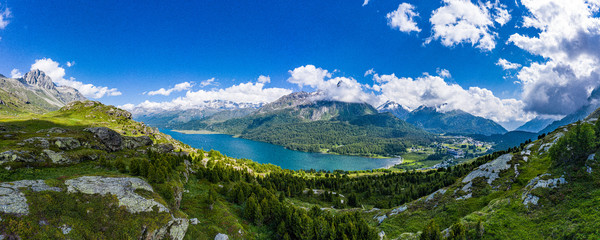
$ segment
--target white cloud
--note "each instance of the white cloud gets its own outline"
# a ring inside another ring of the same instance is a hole
[[[317,68],[313,65],[305,65],[289,71],[291,76],[287,81],[301,87],[308,86],[313,88],[323,93],[322,95],[325,99],[330,100],[348,102],[366,102],[374,105],[378,105],[379,101],[375,95],[364,91],[365,86],[359,83],[353,78],[340,77],[332,78],[332,74],[326,70],[319,68]]]
[[[85,84],[79,81],[76,81],[75,78],[71,77],[69,79],[65,79],[65,69],[59,66],[59,63],[54,61],[49,58],[37,59],[33,65],[32,63],[31,70],[38,69],[42,71],[53,80],[54,83],[61,86],[69,86],[74,88],[78,90],[85,96],[91,98],[101,98],[105,96],[118,96],[123,94],[115,88],[101,87],[90,84]]]
[[[11,78],[14,78],[15,79],[23,77],[23,74],[17,69],[13,69],[11,72]]]
[[[496,4],[491,6],[490,9],[491,7],[494,11],[493,16],[494,21],[495,21],[501,25],[499,26],[503,26],[510,21],[512,17],[509,12],[506,8],[506,6],[497,2],[496,3]],[[490,2],[487,3],[491,4]]]
[[[208,79],[204,81],[200,82],[200,84],[203,88],[204,87],[215,84],[215,78],[211,78],[209,79]]]
[[[67,61],[66,63],[67,67],[71,67],[75,65],[75,61]]]
[[[436,72],[440,77],[445,78],[450,78],[452,77],[449,71],[446,69],[437,68],[436,71]]]
[[[501,26],[510,20],[510,15],[504,6],[497,2],[494,4],[487,2],[476,5],[469,0],[444,0],[444,5],[438,9],[434,10],[430,19],[433,35],[425,41],[427,43],[439,39],[444,46],[454,46],[463,43],[469,43],[473,46],[482,50],[489,51],[495,48],[497,34],[490,29],[494,27],[494,21],[498,22]],[[492,17],[491,9],[494,12]]]
[[[292,93],[292,90],[281,88],[265,88],[265,82],[252,82],[242,83],[225,88],[209,90],[187,91],[185,95],[174,99],[170,101],[160,102],[145,101],[137,105],[130,104],[126,104],[120,107],[129,110],[139,108],[151,110],[183,110],[206,107],[212,101],[226,101],[241,104],[259,104],[271,102],[276,100],[282,96]]]
[[[365,77],[369,75],[372,75],[376,73],[372,67],[371,69],[367,70],[364,74]]]
[[[263,75],[259,76],[259,77],[257,81],[260,83],[270,83],[271,81],[269,76],[266,76]]]
[[[523,111],[524,103],[515,99],[501,99],[497,97],[488,89],[476,87],[472,87],[465,89],[457,84],[448,84],[442,77],[426,75],[415,79],[411,78],[397,78],[394,73],[390,75],[374,75],[375,80],[380,83],[381,94],[380,97],[381,101],[392,100],[410,109],[414,109],[422,105],[429,106],[434,106],[443,111],[460,110],[502,123],[518,121],[527,121],[536,116]]]
[[[193,83],[189,82],[183,82],[178,84],[177,84],[172,88],[169,89],[161,88],[159,90],[153,91],[148,92],[147,94],[151,96],[156,95],[161,95],[168,96],[173,92],[178,92],[188,90],[193,86]]]
[[[0,3],[0,30],[2,30],[6,28],[6,27],[9,23],[8,18],[12,17],[12,14],[9,8],[4,8],[2,11],[1,5]]]
[[[369,0],[364,0],[363,4],[362,5],[362,6],[366,6],[369,2]]]
[[[496,65],[501,66],[504,70],[517,69],[521,67],[522,66],[521,64],[509,62],[508,60],[501,58],[500,57],[496,63]]]
[[[514,34],[510,36],[508,42],[533,54],[544,58],[546,62],[537,62],[522,68],[517,76],[523,85],[522,99],[527,104],[526,109],[541,114],[567,114],[586,104],[592,90],[600,85],[600,52],[598,48],[600,44],[600,19],[598,15],[600,7],[600,1],[578,0],[521,0],[522,5],[530,12],[523,17],[523,27],[534,29],[540,31],[530,36],[523,34]]]
[[[408,3],[403,3],[398,6],[398,9],[394,11],[387,14],[386,17],[388,21],[388,25],[393,28],[397,28],[399,31],[409,33],[413,31],[420,32],[421,30],[417,25],[417,24],[414,20],[414,18],[420,15],[414,11],[416,7]]]

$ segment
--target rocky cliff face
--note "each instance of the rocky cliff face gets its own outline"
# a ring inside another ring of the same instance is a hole
[[[23,82],[30,85],[37,86],[47,89],[55,89],[55,85],[52,81],[52,79],[43,72],[37,69],[31,71],[27,73],[23,76]]]
[[[39,70],[32,70],[24,75],[22,78],[16,79],[0,77],[0,100],[3,104],[0,106],[0,110],[4,110],[10,112],[27,112],[40,113],[57,110],[66,104],[73,101],[81,101],[86,99],[79,91],[71,87],[65,86],[57,86],[53,83],[52,79],[43,72]]]

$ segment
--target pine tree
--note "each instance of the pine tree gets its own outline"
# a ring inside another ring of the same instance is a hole
[[[127,171],[126,165],[125,164],[121,158],[117,159],[117,160],[115,164],[115,166],[119,172],[124,173],[128,172]]]
[[[448,240],[466,240],[466,231],[464,226],[460,221],[455,224],[452,225],[450,230]]]
[[[133,159],[130,163],[129,170],[130,168],[130,173],[135,176],[139,176],[140,174],[140,160],[138,159]]]
[[[420,240],[441,240],[441,235],[439,229],[436,224],[434,220],[431,220],[424,228],[420,237]]]

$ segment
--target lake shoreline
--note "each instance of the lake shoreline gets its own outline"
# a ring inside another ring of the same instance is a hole
[[[302,170],[314,169],[330,171],[338,170],[351,171],[383,169],[388,168],[398,163],[398,157],[382,158],[378,158],[322,153],[315,153],[298,151],[285,148],[282,146],[269,143],[240,138],[235,138],[234,136],[226,134],[196,134],[199,133],[212,133],[209,131],[184,131],[178,130],[160,129],[160,131],[170,135],[175,139],[196,148],[205,150],[214,149],[225,155],[235,158],[241,158],[250,159],[255,162],[264,164],[269,163],[280,167],[283,169]]]
[[[185,134],[202,134],[206,135],[219,134],[224,134],[222,133],[205,130],[183,130],[169,129],[169,130],[180,133]]]
[[[353,156],[369,158],[374,159],[387,159],[398,158],[396,157],[391,157],[379,155],[371,155],[367,156],[361,155],[344,154],[332,153],[324,151],[316,152],[309,152],[291,149],[287,148],[287,147],[267,142],[259,141],[257,142],[261,142],[271,144],[278,146],[280,146],[293,151],[297,151],[309,153],[316,153],[332,155],[345,156]],[[234,135],[206,130],[185,130],[167,129],[174,132],[177,132],[183,134],[191,134],[210,135],[214,135],[219,134],[232,136],[234,138],[240,138],[240,136],[238,135]],[[247,140],[255,141],[257,140],[248,139]],[[384,168],[388,168],[390,167],[386,167]]]

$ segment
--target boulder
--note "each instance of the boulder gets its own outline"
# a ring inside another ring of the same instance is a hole
[[[62,164],[71,163],[71,161],[67,158],[64,157],[62,153],[58,153],[48,149],[46,149],[42,151],[49,157],[52,162],[53,163],[58,164]]]
[[[52,127],[54,128],[44,129],[37,131],[37,133],[57,133],[62,134],[60,133],[65,133],[68,131],[62,128],[56,127]]]
[[[23,144],[24,143],[28,145],[32,145],[37,148],[45,149],[49,148],[50,145],[48,140],[46,138],[40,137],[32,137],[34,138],[30,138],[23,140]]]
[[[163,153],[167,153],[171,152],[175,149],[173,145],[171,144],[156,144],[152,146],[151,149],[154,152]]]
[[[219,233],[215,236],[214,240],[229,240],[229,239],[228,235],[220,233]]]
[[[20,190],[22,188],[28,188],[33,191],[37,192],[46,191],[54,191],[58,192],[62,189],[55,187],[51,187],[46,184],[43,180],[23,180],[19,181],[0,183],[0,212],[9,213],[9,214],[26,215],[29,213],[29,210],[26,197]]]
[[[75,149],[81,147],[81,143],[77,139],[70,137],[58,137],[53,139],[54,143],[59,149],[64,150],[70,150]]]
[[[122,146],[122,138],[120,134],[113,130],[109,128],[103,127],[94,127],[90,128],[87,128],[83,130],[86,131],[94,133],[95,135],[100,141],[103,144],[111,151],[117,151],[121,150]]]
[[[11,150],[0,153],[0,164],[2,164],[8,162],[26,162],[30,163],[44,161],[35,157],[28,151],[20,151]]]
[[[95,176],[85,176],[65,181],[69,193],[79,192],[87,194],[98,194],[102,195],[111,194],[117,197],[120,206],[125,206],[128,211],[132,213],[145,212],[153,211],[154,207],[157,207],[159,212],[169,212],[169,209],[164,206],[153,199],[147,199],[134,192],[135,190],[140,189],[153,192],[152,188],[148,183],[143,180],[138,178],[128,177],[119,178]]]
[[[135,149],[140,147],[149,146],[153,144],[153,142],[151,138],[147,136],[133,137],[123,136],[122,139],[122,147],[128,149]]]

